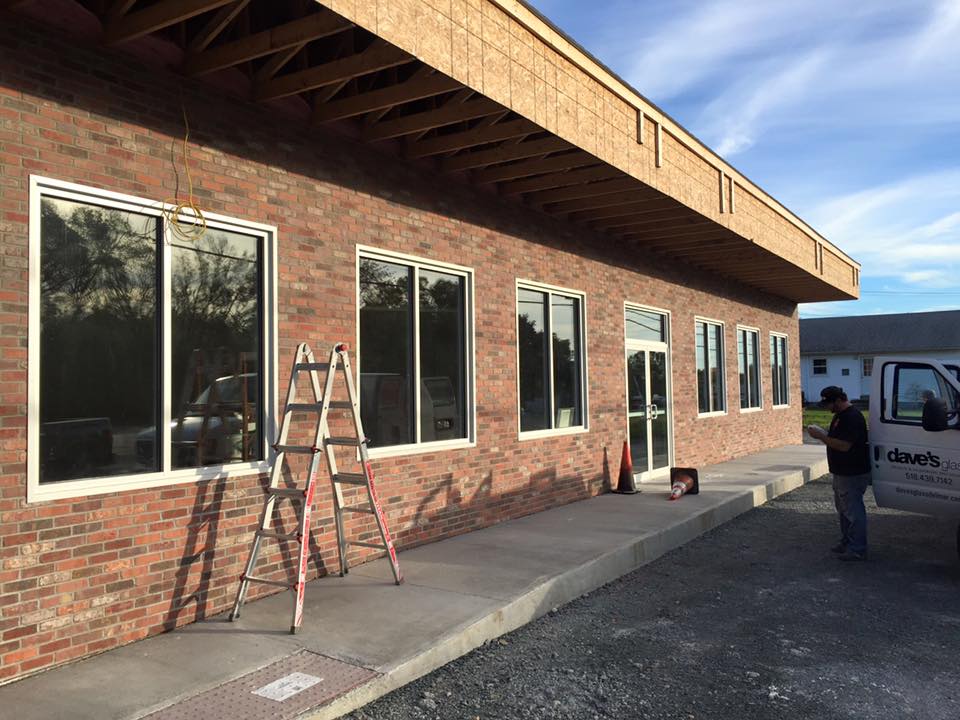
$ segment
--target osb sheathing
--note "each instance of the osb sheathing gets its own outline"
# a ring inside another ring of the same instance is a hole
[[[516,0],[317,0],[329,8],[476,91],[526,117],[547,130],[660,191],[854,297],[858,295],[853,270],[858,265],[704,147],[701,143],[581,52]],[[810,247],[819,241],[832,250],[822,275]],[[662,129],[662,164],[656,168],[655,126],[659,123]],[[637,143],[637,110],[645,114],[643,143]],[[734,191],[734,212],[729,212],[731,183]],[[727,181],[721,200],[721,170]]]

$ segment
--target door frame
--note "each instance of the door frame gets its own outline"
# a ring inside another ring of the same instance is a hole
[[[669,310],[646,304],[624,301],[622,319],[623,323],[624,373],[623,377],[625,406],[624,419],[625,436],[629,443],[630,434],[629,413],[629,387],[627,373],[627,359],[629,353],[643,350],[665,352],[667,364],[666,376],[668,403],[667,435],[668,449],[668,463],[666,467],[655,470],[634,471],[634,478],[640,482],[657,481],[669,476],[669,471],[675,462],[674,421],[674,407],[672,348],[672,316]],[[628,340],[626,336],[626,312],[628,308],[658,313],[664,316],[666,324],[665,342],[637,340]],[[650,370],[648,362],[646,369],[648,379]]]

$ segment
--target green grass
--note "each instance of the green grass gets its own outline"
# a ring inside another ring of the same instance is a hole
[[[811,424],[816,424],[828,431],[832,420],[832,413],[827,410],[817,408],[805,407],[803,410],[803,428],[805,432],[807,426]],[[862,411],[869,429],[869,422],[870,420],[868,411]]]

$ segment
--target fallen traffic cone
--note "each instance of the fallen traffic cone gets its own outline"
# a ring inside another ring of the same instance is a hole
[[[669,500],[674,500],[678,499],[685,494],[698,494],[699,490],[698,477],[698,471],[693,468],[671,468],[670,474],[671,480],[671,493]]]
[[[624,441],[622,453],[621,465],[618,480],[618,485],[614,492],[622,494],[634,494],[638,492],[637,488],[634,481],[631,458],[628,443]]]

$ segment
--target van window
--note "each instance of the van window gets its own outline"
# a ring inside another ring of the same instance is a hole
[[[925,403],[931,401],[943,403],[950,418],[950,426],[956,426],[956,413],[960,405],[960,396],[945,377],[932,366],[919,363],[889,363],[884,365],[883,374],[882,395],[883,421],[922,425]]]

